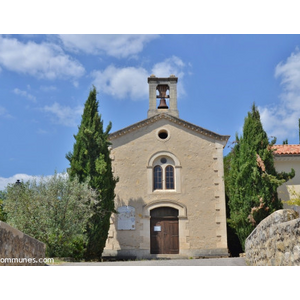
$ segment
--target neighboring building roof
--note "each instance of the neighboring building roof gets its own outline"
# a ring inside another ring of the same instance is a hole
[[[226,144],[230,136],[228,135],[220,135],[218,134],[198,126],[173,116],[166,113],[161,113],[156,115],[139,122],[127,127],[120,130],[112,133],[109,135],[109,139],[112,140],[119,137],[120,136],[127,134],[140,128],[148,125],[157,121],[161,119],[166,119],[183,127],[191,130],[202,135],[207,136],[213,138],[217,140],[226,141]]]
[[[274,145],[273,147],[274,151],[274,155],[278,156],[289,155],[300,155],[300,145],[298,144],[291,145],[287,144],[283,144],[285,145]]]

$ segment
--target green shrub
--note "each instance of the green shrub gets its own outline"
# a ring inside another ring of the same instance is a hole
[[[12,184],[8,185],[7,190],[7,196],[4,209],[7,216],[7,221],[10,225],[31,236],[45,243],[47,247],[46,250],[47,257],[71,257],[79,259],[83,256],[85,244],[87,223],[93,212],[93,206],[98,203],[96,193],[86,182],[80,183],[76,177],[71,181],[66,174],[57,174],[47,178],[43,178],[38,182],[35,180],[24,182],[18,185]]]

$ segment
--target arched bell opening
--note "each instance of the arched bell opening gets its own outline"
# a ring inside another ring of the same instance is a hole
[[[169,108],[166,101],[166,98],[169,98],[169,94],[168,96],[167,91],[169,90],[169,86],[167,85],[159,85],[157,86],[157,90],[159,94],[158,96],[157,94],[157,98],[161,99],[160,100],[159,104],[157,108],[158,109],[167,109]]]

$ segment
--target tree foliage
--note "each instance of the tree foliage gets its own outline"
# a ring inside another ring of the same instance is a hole
[[[230,154],[230,166],[225,178],[226,191],[229,197],[229,201],[230,217],[229,222],[230,226],[234,228],[238,236],[242,246],[244,249],[245,240],[258,223],[270,214],[277,210],[282,208],[282,203],[277,194],[277,188],[296,174],[293,168],[290,173],[277,173],[274,166],[273,152],[272,147],[275,143],[277,139],[273,139],[270,143],[262,125],[259,112],[254,103],[252,108],[245,120],[243,130],[243,135],[240,137],[236,134],[236,142]]]
[[[49,257],[73,257],[78,259],[83,257],[83,253],[86,241],[85,230],[87,222],[92,213],[92,209],[97,203],[97,193],[89,187],[87,183],[80,183],[76,177],[71,182],[66,174],[56,174],[50,177],[42,177],[39,181],[33,180],[16,184],[9,184],[6,189],[7,191],[4,208],[7,215],[7,221],[10,225],[31,236],[45,243],[47,246],[46,250]]]
[[[0,221],[2,221],[6,222],[7,217],[5,212],[4,209],[4,202],[6,197],[6,193],[4,191],[0,191]]]
[[[80,126],[79,126],[77,135],[74,135],[75,141],[73,148],[73,152],[69,152],[66,156],[70,163],[69,173],[71,178],[78,176],[80,182],[89,178],[89,184],[92,188],[97,190],[100,199],[99,205],[95,206],[94,212],[89,220],[87,228],[88,242],[86,256],[87,259],[101,259],[102,254],[108,234],[111,213],[114,212],[114,189],[117,181],[113,176],[109,148],[110,144],[108,140],[108,136],[112,125],[110,122],[105,131],[103,129],[103,122],[98,112],[98,102],[96,98],[97,92],[95,87],[93,87],[85,104],[84,110]]]
[[[237,235],[235,231],[235,229],[230,226],[230,213],[229,202],[229,198],[228,183],[227,185],[225,180],[225,190],[226,210],[226,216],[227,222],[226,226],[227,232],[227,237],[228,249],[230,253],[230,255],[234,257],[238,257],[240,253],[244,252],[243,251],[241,244]],[[232,152],[229,153],[229,154],[224,157],[224,177],[227,178],[229,173],[231,161]]]

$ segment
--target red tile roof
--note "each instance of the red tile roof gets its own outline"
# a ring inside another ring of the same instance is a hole
[[[275,145],[274,144],[273,149],[275,149],[274,154],[277,155],[300,155],[300,146],[299,144],[293,145],[286,144],[284,145]]]

